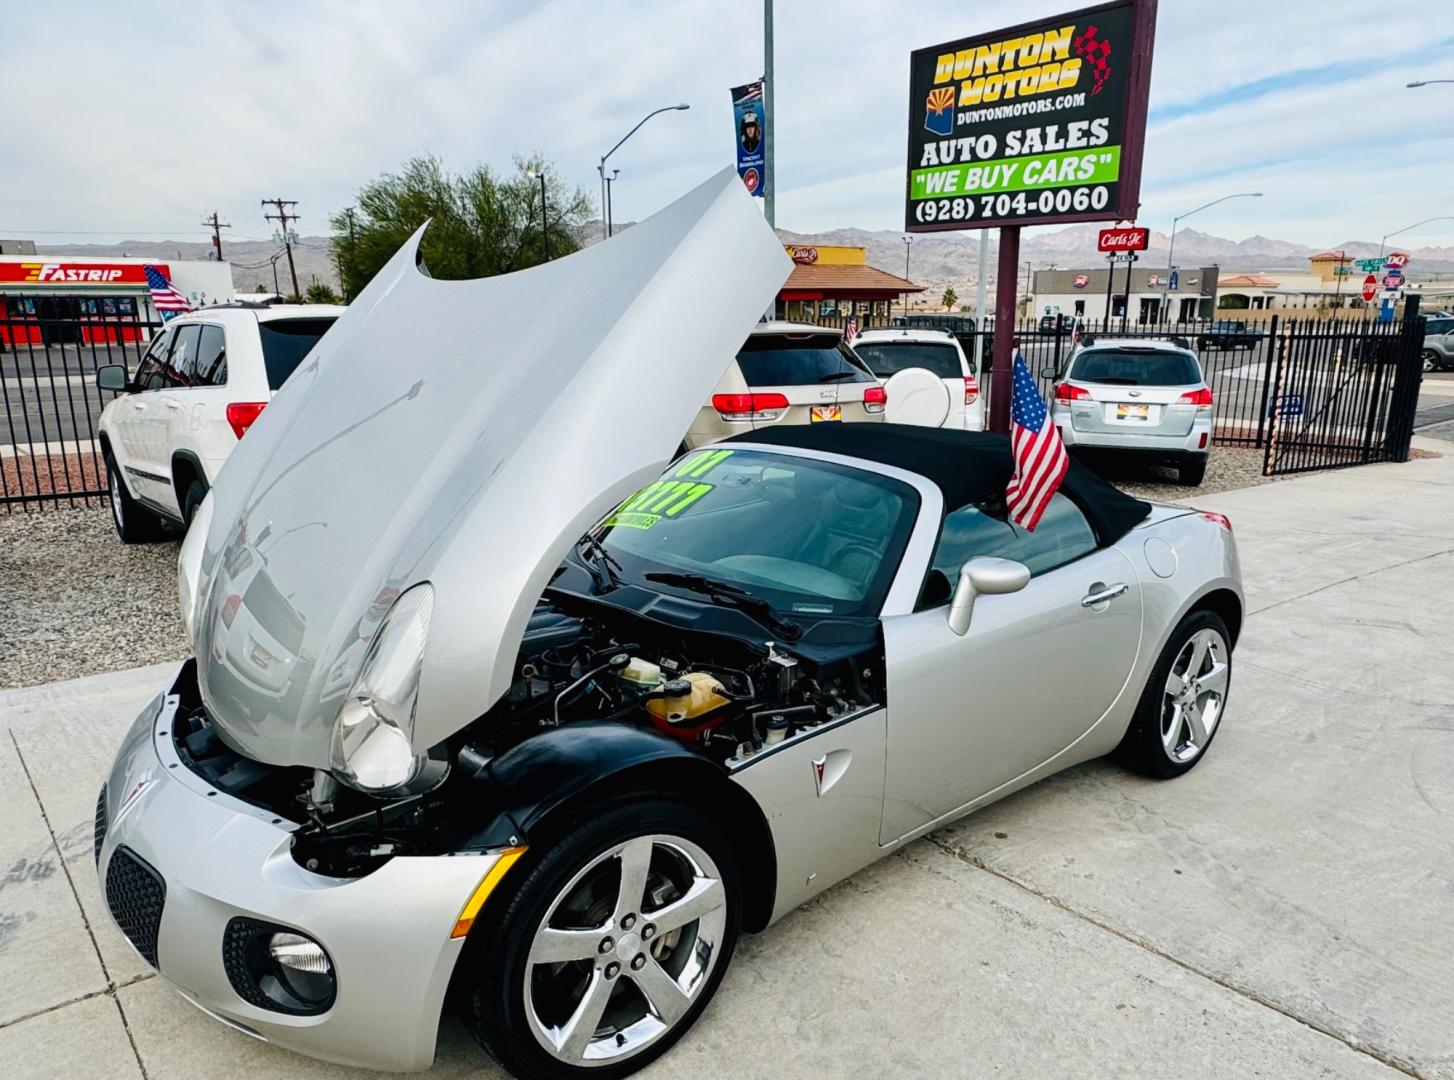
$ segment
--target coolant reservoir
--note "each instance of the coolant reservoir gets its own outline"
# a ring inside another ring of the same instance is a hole
[[[662,685],[662,696],[648,701],[645,706],[655,720],[669,725],[692,729],[700,727],[700,718],[730,702],[720,682],[713,675],[703,672],[692,672]]]
[[[661,666],[638,657],[632,657],[618,673],[618,677],[623,681],[644,690],[654,690],[661,686],[663,679]]]

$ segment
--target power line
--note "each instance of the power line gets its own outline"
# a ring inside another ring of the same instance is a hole
[[[263,214],[265,219],[279,221],[283,241],[287,254],[294,296],[301,296],[291,247],[292,237],[288,227],[289,220],[296,222],[300,217],[296,214],[290,213],[289,208],[297,205],[297,200],[287,200],[279,198],[259,200],[262,206],[274,205],[277,210],[277,215]]]

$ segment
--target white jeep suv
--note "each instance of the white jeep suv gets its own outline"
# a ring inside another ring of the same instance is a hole
[[[122,365],[106,365],[97,370],[98,387],[119,393],[101,412],[99,437],[107,471],[109,499],[118,535],[126,544],[158,539],[164,535],[164,521],[186,526],[234,446],[284,382],[345,308],[331,305],[280,305],[269,307],[236,305],[207,308],[171,320],[151,341],[134,375]]]

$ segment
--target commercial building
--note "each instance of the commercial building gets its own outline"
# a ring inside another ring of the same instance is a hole
[[[838,322],[852,314],[865,326],[868,320],[887,322],[890,304],[909,294],[923,292],[923,286],[867,264],[865,248],[854,246],[816,245],[783,245],[794,263],[793,271],[776,299],[776,317],[794,321],[815,323],[827,321]]]
[[[1164,321],[1163,310],[1169,311],[1170,322],[1213,318],[1219,279],[1218,266],[1180,267],[1171,282],[1164,267],[1144,268],[1140,265],[1120,263],[1097,268],[1034,271],[1032,280],[1031,311],[1036,318],[1047,314],[1077,315],[1093,322],[1124,318],[1134,324],[1149,324]]]
[[[225,262],[18,253],[0,253],[0,345],[134,340],[148,336],[145,323],[161,321],[152,303],[144,267],[155,266],[194,307],[230,301],[234,294],[231,265]]]

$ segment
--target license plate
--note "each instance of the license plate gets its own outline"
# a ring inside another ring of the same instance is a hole
[[[1122,420],[1149,421],[1149,405],[1143,404],[1117,403],[1115,413],[1116,419]]]
[[[841,406],[837,405],[829,406],[812,406],[810,413],[810,422],[814,423],[825,422],[842,422]]]

